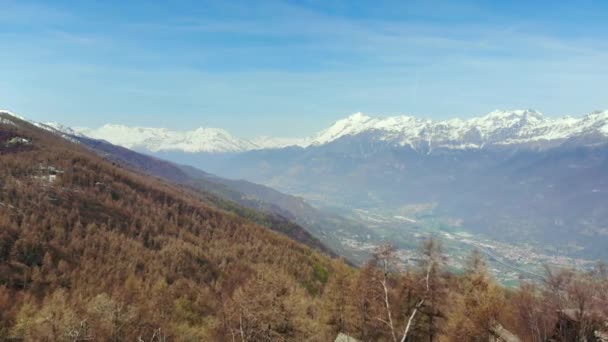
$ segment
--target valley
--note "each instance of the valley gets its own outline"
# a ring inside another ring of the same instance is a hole
[[[596,265],[597,261],[567,256],[553,252],[553,248],[532,243],[519,244],[500,241],[483,235],[470,233],[457,220],[443,219],[434,216],[425,210],[408,217],[397,215],[389,210],[381,209],[354,209],[346,216],[364,223],[368,227],[375,233],[376,239],[371,239],[371,236],[353,236],[345,233],[340,243],[364,254],[371,254],[379,246],[385,243],[393,243],[398,250],[398,255],[403,268],[416,264],[419,255],[417,249],[421,242],[431,236],[438,238],[444,244],[449,267],[456,272],[461,272],[468,256],[474,248],[478,250],[487,256],[491,275],[504,285],[510,287],[517,287],[521,280],[537,282],[543,278],[545,271],[545,266],[563,268],[572,268],[580,270],[590,270]],[[414,207],[425,208],[429,205],[421,204]]]

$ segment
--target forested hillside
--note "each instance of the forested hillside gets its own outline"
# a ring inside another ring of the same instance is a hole
[[[335,256],[334,252],[302,226],[296,223],[291,214],[274,205],[263,202],[257,199],[248,198],[246,194],[239,192],[234,188],[224,184],[209,180],[218,178],[197,169],[180,165],[132,151],[123,147],[117,146],[101,140],[90,139],[82,136],[68,136],[77,141],[108,160],[143,174],[158,177],[176,184],[187,187],[194,192],[209,205],[232,213],[278,232],[285,234],[292,239],[331,256]]]
[[[399,267],[399,255],[389,246],[377,249],[369,263],[361,269],[353,268],[245,218],[211,206],[196,192],[138,174],[105,160],[82,147],[9,116],[2,116],[0,123],[0,339],[42,341],[332,341],[340,331],[364,341],[481,341],[519,337],[525,341],[548,341],[598,340],[605,329],[608,312],[608,272],[602,267],[585,274],[548,269],[544,284],[526,284],[511,292],[490,279],[482,255],[473,252],[463,273],[451,274],[440,242],[431,238],[420,247],[419,256],[406,270]]]
[[[12,119],[16,124],[1,125],[0,212],[0,274],[3,335],[37,340],[45,336],[52,340],[66,339],[68,334],[84,334],[116,340],[134,340],[139,336],[149,340],[155,331],[170,336],[194,340],[229,339],[237,324],[247,324],[247,329],[274,339],[281,337],[313,336],[320,330],[312,325],[319,320],[316,307],[335,262],[305,247],[249,221],[208,206],[195,194],[122,169],[73,144],[39,130],[24,122]],[[264,322],[247,318],[255,312],[254,307],[268,308]],[[264,289],[258,297],[245,293],[252,288]]]
[[[282,233],[297,241],[330,255],[337,253],[354,262],[364,262],[370,255],[341,243],[345,236],[375,236],[376,232],[357,222],[328,211],[316,209],[301,198],[281,193],[265,186],[241,180],[231,180],[208,173],[190,166],[180,165],[114,145],[102,140],[92,139],[78,135],[70,135],[69,138],[76,140],[105,158],[148,175],[152,175],[190,188],[200,194],[209,204],[231,212]],[[63,133],[55,131],[58,135]]]

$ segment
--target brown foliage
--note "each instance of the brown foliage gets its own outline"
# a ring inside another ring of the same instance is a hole
[[[20,127],[0,126],[3,131],[32,139],[32,148],[2,155],[0,169],[0,306],[5,335],[54,340],[67,339],[67,333],[77,334],[79,330],[112,340],[148,338],[159,329],[167,336],[190,336],[195,340],[211,336],[217,339],[230,339],[232,322],[225,308],[242,294],[266,286],[253,281],[264,275],[280,276],[282,286],[267,287],[264,292],[271,296],[282,296],[285,288],[289,289],[284,311],[277,311],[276,315],[282,315],[295,303],[313,303],[322,293],[333,261],[305,247],[246,220],[210,207],[194,193],[120,168],[73,144],[20,123]],[[296,315],[291,326],[283,324],[276,328],[276,336],[295,337],[306,336],[316,329],[300,329],[316,321],[311,315]],[[270,312],[276,308],[264,305]],[[224,315],[228,321],[222,324]]]

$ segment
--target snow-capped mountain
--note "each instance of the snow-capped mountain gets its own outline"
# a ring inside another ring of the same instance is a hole
[[[395,146],[410,147],[415,150],[429,153],[437,149],[478,149],[493,146],[528,146],[538,149],[555,146],[571,139],[581,139],[587,143],[603,142],[608,139],[608,111],[597,111],[581,117],[548,118],[533,110],[514,110],[508,111],[496,110],[484,116],[467,119],[431,120],[405,115],[381,118],[358,113],[337,121],[328,128],[308,138],[294,138],[260,137],[249,140],[236,137],[222,129],[201,127],[190,131],[176,131],[163,128],[134,127],[112,124],[107,124],[98,128],[71,128],[55,123],[33,123],[41,127],[59,132],[66,135],[83,135],[91,138],[106,140],[114,144],[133,149],[154,152],[175,151],[189,153],[229,153],[268,149],[278,149],[296,145],[305,148],[325,145],[346,137],[353,137],[365,134],[365,139],[382,142]]]
[[[224,130],[215,128],[205,128],[201,127],[191,131],[174,131],[162,128],[131,127],[120,125],[108,124],[96,129],[89,129],[85,128],[77,129],[80,133],[92,138],[106,140],[114,144],[122,146],[130,149],[144,149],[152,152],[169,151],[181,151],[190,153],[203,152],[239,152],[258,148],[255,144],[243,139],[236,138]]]
[[[316,146],[323,145],[347,136],[355,136],[365,133],[375,140],[383,141],[402,146],[409,146],[417,150],[421,145],[429,148],[466,149],[482,148],[489,145],[509,145],[539,143],[559,143],[571,138],[596,134],[600,137],[608,137],[608,111],[594,112],[581,118],[566,117],[557,119],[546,118],[539,112],[532,110],[515,110],[513,111],[494,111],[484,116],[466,120],[458,119],[439,121],[424,119],[420,119],[410,116],[399,116],[384,118],[372,118],[361,113],[357,113],[338,121],[309,140],[309,145]]]
[[[160,128],[129,127],[116,125],[106,125],[96,129],[83,129],[78,132],[93,138],[104,139],[124,147],[145,149],[153,152],[166,151],[181,151],[190,153],[203,152],[240,152],[261,149],[273,149],[291,146],[307,147],[324,145],[348,136],[355,136],[365,133],[373,140],[382,141],[398,146],[409,146],[416,150],[431,151],[438,148],[453,149],[475,149],[489,146],[533,144],[538,147],[544,144],[548,146],[558,144],[570,138],[585,136],[608,137],[608,111],[594,112],[580,118],[567,117],[555,119],[545,117],[539,112],[532,110],[497,111],[482,116],[465,120],[461,119],[439,120],[421,119],[406,115],[383,118],[375,118],[359,113],[337,121],[333,125],[311,137],[302,139],[263,137],[250,140],[235,138],[224,130],[211,128],[201,128],[186,132],[178,132]]]
[[[86,137],[103,140],[131,149],[138,149],[152,152],[171,151],[178,151],[190,153],[205,152],[213,153],[224,152],[241,152],[260,148],[259,146],[247,140],[236,138],[224,130],[215,128],[200,128],[190,131],[174,131],[163,128],[131,127],[122,125],[108,124],[95,129],[85,128],[73,128],[54,122],[38,122],[30,120],[6,110],[0,110],[0,114],[26,121],[36,126],[62,136],[67,139],[76,142],[72,137]],[[281,142],[275,139],[268,139],[267,144],[275,145],[291,145],[288,141]],[[0,117],[0,124],[14,124],[11,120]]]

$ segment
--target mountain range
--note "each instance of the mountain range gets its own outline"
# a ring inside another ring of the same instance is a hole
[[[401,230],[401,226],[415,226],[420,232],[428,230],[421,222],[430,221],[432,227],[473,233],[510,244],[529,245],[551,254],[593,259],[608,259],[608,212],[605,205],[608,201],[608,111],[597,111],[579,118],[547,118],[533,110],[510,111],[495,111],[479,118],[436,121],[403,116],[386,118],[374,118],[358,113],[341,120],[310,138],[297,141],[266,138],[265,149],[251,141],[238,140],[240,148],[221,149],[216,147],[186,148],[183,141],[158,138],[172,135],[163,129],[126,128],[117,130],[127,135],[104,135],[80,129],[70,129],[57,124],[38,124],[42,127],[57,130],[67,138],[84,141],[90,137],[109,141],[179,165],[190,165],[219,176],[214,182],[239,193],[230,199],[252,204],[246,199],[253,197],[262,202],[261,207],[278,208],[274,213],[290,218],[344,256],[351,239],[362,243],[400,240],[404,249],[411,244],[411,234]],[[390,229],[383,223],[357,225],[351,223],[363,213],[381,213],[381,219],[404,217],[409,221]],[[252,191],[248,184],[255,184],[302,200],[315,210],[296,210],[298,201],[288,201],[262,188]],[[208,183],[213,177],[197,177]],[[149,132],[165,132],[155,136]]]
[[[92,138],[103,139],[118,145],[132,149],[154,152],[178,151],[188,153],[231,153],[255,150],[284,148],[290,146],[303,147],[318,146],[330,143],[345,136],[368,134],[372,139],[389,143],[396,146],[409,146],[416,150],[428,153],[436,149],[475,149],[509,145],[525,145],[538,149],[547,148],[574,138],[605,139],[608,135],[608,111],[596,111],[581,117],[548,118],[533,110],[520,110],[502,111],[496,110],[484,116],[467,119],[434,120],[417,118],[412,116],[398,116],[383,118],[373,118],[361,113],[357,113],[336,122],[331,126],[310,137],[304,138],[287,138],[261,137],[249,140],[235,137],[223,129],[201,127],[190,131],[174,131],[162,128],[131,127],[113,124],[108,124],[95,129],[83,128],[74,130],[79,133]]]

